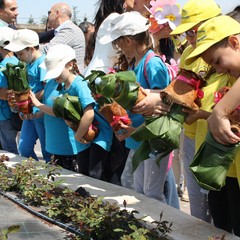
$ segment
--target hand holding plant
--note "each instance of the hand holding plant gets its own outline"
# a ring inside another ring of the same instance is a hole
[[[26,63],[19,61],[18,65],[10,64],[12,63],[7,63],[6,68],[3,72],[7,79],[8,83],[8,98],[10,105],[11,106],[15,107],[17,104],[18,110],[18,112],[21,112],[27,114],[32,112],[32,108],[31,103],[29,96],[30,86],[29,87],[27,72]]]
[[[83,111],[78,97],[76,96],[71,96],[67,94],[66,94],[58,96],[54,101],[53,108],[54,109],[52,109],[56,117],[63,118],[66,122],[67,120],[67,125],[71,127],[75,133],[78,129],[79,123],[83,115]],[[91,124],[87,132],[84,136],[83,138],[84,138],[86,142],[90,142],[94,140],[98,134],[99,130],[94,124]]]

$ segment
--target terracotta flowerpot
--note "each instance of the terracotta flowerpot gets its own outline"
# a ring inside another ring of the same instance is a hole
[[[87,132],[83,137],[87,142],[92,142],[97,136],[99,132],[99,129],[93,124],[92,123],[89,127],[88,131]],[[74,132],[76,132],[78,128],[79,124],[73,123],[75,122],[68,121],[67,124]]]
[[[23,112],[21,113],[27,114],[32,113],[32,108],[31,101],[29,95],[30,90],[26,90],[25,92],[21,92],[13,91],[13,92],[15,96],[16,103],[18,107],[18,112]]]
[[[93,124],[91,124],[88,130],[88,132],[82,137],[88,142],[92,142],[97,136],[99,132],[99,129]]]
[[[8,103],[9,107],[13,109],[14,108],[16,108],[16,103],[14,95],[12,88],[10,91],[9,89],[7,95],[8,93]]]
[[[109,104],[105,104],[100,108],[99,112],[104,116],[111,126],[114,132],[116,132],[122,129],[121,127],[121,123],[125,124],[126,125],[131,125],[132,122],[131,121],[127,113],[127,112],[122,106],[115,102]]]
[[[135,103],[136,104],[142,101],[146,96],[146,94],[141,90],[143,89],[139,88],[138,93],[138,97]]]

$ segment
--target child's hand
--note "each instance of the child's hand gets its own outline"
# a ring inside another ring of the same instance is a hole
[[[165,115],[169,112],[171,107],[168,105],[162,102],[162,98],[161,101],[157,102],[159,103],[155,105],[154,108],[152,116],[158,116]]]
[[[64,120],[67,126],[70,127],[75,133],[77,130],[79,125],[73,122],[68,120]]]
[[[186,113],[188,113],[188,115],[186,117],[184,122],[189,125],[193,124],[195,122],[199,119],[200,111],[202,110],[195,111],[197,110],[191,110],[187,108],[182,108],[182,111]]]
[[[130,136],[132,132],[134,132],[136,128],[131,126],[127,125],[121,123],[121,130],[120,130],[116,132],[115,133],[115,134],[119,141],[122,141]]]
[[[209,129],[211,132],[216,141],[224,145],[235,144],[239,142],[240,142],[240,138],[235,134],[231,131],[231,125],[229,120],[226,115],[223,114],[225,113],[218,112],[214,110],[213,112],[207,120],[209,128]]]
[[[197,110],[191,110],[187,108],[182,108],[182,111],[188,113],[187,117],[185,119],[185,123],[189,125],[195,122],[199,119],[205,119],[205,120],[209,117],[211,113],[204,110],[199,109],[199,110],[195,111]]]
[[[88,144],[88,142],[83,138],[78,141],[83,144]]]
[[[35,118],[34,114],[30,113],[31,114],[25,114],[21,112],[20,111],[19,115],[22,120],[33,120],[31,119]]]
[[[161,96],[160,96],[159,92],[157,93],[149,92],[149,90],[144,89],[145,93],[147,94],[145,98],[140,102],[133,107],[133,113],[137,113],[147,116],[155,115],[154,116],[160,115],[164,115],[168,112],[170,111],[170,107],[162,102]]]
[[[19,106],[17,106],[14,92],[11,90],[7,90],[7,99],[8,103],[11,108],[16,108]]]
[[[40,101],[36,98],[35,94],[31,91],[30,90],[29,96],[33,105],[37,107],[41,104]]]
[[[75,134],[75,139],[82,144],[87,144],[90,143],[83,138],[84,137],[79,137],[79,135],[77,134]]]

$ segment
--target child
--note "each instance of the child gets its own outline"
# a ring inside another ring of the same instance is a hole
[[[190,70],[199,76],[203,77],[207,76],[209,69],[208,65],[200,58],[198,58],[190,65],[186,67],[185,61],[186,57],[193,51],[196,45],[196,37],[195,30],[205,21],[220,14],[221,14],[221,9],[214,0],[204,0],[200,1],[196,0],[189,0],[183,5],[182,11],[181,24],[174,29],[171,33],[171,35],[181,34],[185,33],[189,45],[183,52],[180,58],[180,69]],[[180,149],[183,159],[183,163],[186,179],[186,187],[187,187],[190,205],[190,211],[192,216],[196,217],[208,222],[211,222],[208,205],[206,192],[203,192],[189,168],[189,163],[193,160],[196,149],[196,143],[198,140],[199,136],[197,136],[198,120],[197,116],[194,112],[194,119],[189,112],[189,117],[185,121],[183,128],[182,148]],[[211,91],[210,95],[213,97],[214,87],[218,87],[219,83],[216,78],[215,74],[211,75],[211,80],[207,78],[207,82],[213,87],[207,92]],[[204,97],[201,101],[202,109],[206,110],[206,104],[203,100],[210,98],[204,89]],[[201,113],[207,114],[206,118],[209,116],[206,112],[198,111]],[[202,134],[203,129],[199,128]]]
[[[67,45],[59,44],[50,48],[45,60],[46,61],[40,66],[48,70],[44,80],[51,79],[46,87],[47,97],[45,104],[41,103],[32,93],[31,98],[34,105],[39,108],[42,112],[46,113],[45,119],[46,125],[49,129],[54,123],[50,121],[54,118],[55,126],[55,130],[59,137],[47,134],[47,142],[51,143],[49,147],[54,154],[63,155],[64,151],[64,148],[62,144],[54,144],[60,141],[61,131],[61,127],[57,125],[57,121],[58,121],[54,115],[52,108],[53,100],[50,99],[54,96],[49,94],[54,88],[54,83],[60,84],[61,88],[58,92],[58,95],[67,93],[71,96],[78,96],[83,110],[83,116],[82,116],[77,130],[75,136],[76,140],[82,144],[76,144],[78,152],[77,161],[78,172],[94,178],[105,180],[104,168],[107,163],[108,156],[112,141],[112,131],[110,126],[104,118],[102,117],[94,110],[95,106],[95,102],[92,97],[86,81],[83,81],[82,77],[76,75],[76,71],[77,67],[75,57],[75,53],[73,49]],[[97,127],[99,128],[99,132],[96,138],[90,143],[83,138],[93,121],[97,123]],[[70,136],[71,138],[73,136],[72,132]],[[69,139],[61,140],[62,141],[66,141]]]
[[[3,59],[0,64],[1,71],[0,72],[0,139],[1,145],[3,150],[18,154],[16,139],[17,134],[17,130],[12,126],[11,121],[11,111],[7,101],[7,89],[8,87],[6,78],[2,71],[5,69],[7,63],[15,64],[17,65],[18,64],[18,60],[13,54],[13,53],[5,49],[4,50],[5,43],[11,41],[14,35],[14,30],[8,27],[1,27],[0,30],[0,54],[3,58]]]
[[[43,61],[46,56],[42,55],[39,49],[39,38],[37,33],[31,30],[25,29],[16,30],[13,40],[9,44],[5,46],[5,49],[16,53],[18,58],[22,61],[27,62],[28,80],[31,89],[37,96],[41,101],[43,93],[44,85],[43,79],[45,75],[45,71],[40,68],[39,66]],[[37,119],[24,119],[20,135],[19,146],[19,151],[20,155],[27,157],[31,157],[37,160],[39,160],[34,150],[37,139],[40,139],[42,153],[44,160],[48,163],[51,159],[51,155],[45,149],[45,132],[43,118]],[[33,113],[39,111],[39,109],[33,108]]]
[[[149,27],[148,20],[139,13],[134,11],[121,14],[116,14],[115,18],[113,19],[111,29],[99,40],[103,44],[107,44],[111,42],[119,49],[122,51],[129,63],[134,59],[133,63],[130,68],[136,73],[137,80],[142,87],[148,89],[157,89],[158,92],[169,84],[170,78],[166,67],[162,60],[158,57],[154,57],[150,59],[146,67],[147,77],[144,76],[144,64],[148,54],[152,53],[151,46],[151,42],[148,30]],[[164,185],[166,177],[169,157],[168,156],[161,160],[159,168],[156,163],[158,155],[149,158],[142,162],[133,174],[133,184],[136,191],[144,194],[149,197],[157,199],[163,202],[167,203],[166,197],[164,194]],[[132,156],[136,150],[140,145],[140,142],[138,142],[129,137],[134,130],[144,122],[144,118],[142,114],[149,114],[153,112],[153,106],[149,107],[145,99],[139,108],[133,112],[129,112],[129,115],[132,121],[132,126],[121,125],[126,129],[126,133],[117,134],[119,139],[121,140],[125,139],[127,148],[131,149],[127,161],[125,168],[131,165]],[[174,177],[172,177],[170,186],[173,182],[174,188],[173,195],[167,198],[173,200],[169,204],[174,207],[179,208],[179,204],[177,196]],[[125,178],[123,173],[122,179],[124,184]],[[128,170],[128,175],[131,174],[131,170]],[[169,173],[173,173],[171,167]],[[127,182],[128,186],[132,183]]]
[[[219,16],[206,22],[200,26],[197,32],[197,43],[196,48],[186,60],[186,64],[191,64],[195,59],[197,57],[201,56],[208,64],[213,66],[218,73],[228,73],[235,77],[239,77],[240,73],[240,24],[228,16]],[[240,236],[240,204],[240,192],[239,188],[240,176],[239,150],[238,152],[235,161],[230,168],[227,174],[226,183],[224,187],[219,191],[209,191],[209,206],[211,211],[215,226],[234,233],[235,235]],[[230,123],[226,116],[230,113],[240,104],[239,89],[240,80],[238,79],[237,81],[230,90],[214,108],[213,112],[208,119],[209,128],[216,140],[222,144],[234,144],[240,141],[240,138],[230,130]],[[225,28],[222,26],[228,26]]]

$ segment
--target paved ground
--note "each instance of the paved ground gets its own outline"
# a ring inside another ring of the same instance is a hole
[[[0,232],[5,229],[13,225],[20,225],[20,232],[16,233],[9,234],[8,239],[11,240],[59,240],[70,239],[67,234],[63,229],[51,224],[47,223],[24,210],[16,204],[12,202],[4,197],[0,195]]]

